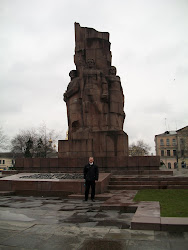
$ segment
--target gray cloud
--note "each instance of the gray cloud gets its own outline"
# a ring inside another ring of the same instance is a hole
[[[69,81],[69,70],[76,68],[73,61],[74,49],[74,22],[80,22],[81,26],[93,27],[97,30],[110,32],[110,36],[113,65],[117,67],[118,74],[121,78],[125,96],[125,113],[127,114],[124,127],[130,138],[130,143],[139,139],[146,140],[152,147],[154,152],[154,134],[165,132],[165,118],[171,129],[184,127],[188,124],[187,113],[188,107],[187,96],[188,88],[187,83],[188,75],[187,60],[188,56],[187,41],[188,20],[187,11],[188,4],[186,0],[149,1],[145,0],[127,1],[120,0],[116,1],[108,0],[91,2],[87,1],[65,0],[35,0],[31,1],[19,0],[10,1],[1,0],[0,5],[0,89],[0,102],[1,122],[7,134],[14,135],[22,128],[39,125],[44,120],[50,128],[62,131],[62,138],[64,138],[67,129],[66,106],[63,100],[63,94]]]

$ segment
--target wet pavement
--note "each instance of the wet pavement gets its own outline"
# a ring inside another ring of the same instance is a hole
[[[188,249],[188,232],[161,232],[153,231],[131,230],[130,225],[134,213],[125,213],[121,211],[109,210],[102,209],[103,201],[96,200],[96,202],[89,201],[85,202],[81,200],[73,199],[67,199],[52,197],[43,197],[3,196],[0,199],[0,249],[77,249],[87,249],[91,250],[96,249],[98,250],[103,249],[117,249],[119,250],[124,249],[128,250],[141,249],[145,250],[158,249],[175,249],[180,250]]]

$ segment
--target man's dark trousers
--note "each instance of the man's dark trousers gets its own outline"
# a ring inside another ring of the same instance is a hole
[[[86,180],[85,185],[85,200],[88,200],[88,198],[90,187],[91,185],[91,200],[93,200],[95,196],[95,180],[91,181]]]

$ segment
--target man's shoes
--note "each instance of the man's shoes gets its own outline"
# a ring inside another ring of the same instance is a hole
[[[92,198],[92,202],[95,202],[94,198],[93,200]]]

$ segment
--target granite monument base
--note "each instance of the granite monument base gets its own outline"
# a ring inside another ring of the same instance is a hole
[[[19,173],[19,174],[8,176],[0,179],[0,191],[12,191],[16,193],[17,194],[25,195],[44,196],[66,196],[70,194],[84,194],[85,190],[85,185],[84,187],[85,180],[83,179],[56,179],[58,178],[51,179],[31,178],[29,177],[33,175],[33,173]],[[100,194],[106,192],[107,188],[111,175],[110,173],[101,173],[97,182],[96,180],[96,194]]]
[[[69,157],[63,158],[17,158],[15,162],[15,166],[16,170],[24,172],[37,172],[42,173],[46,172],[56,173],[60,172],[65,173],[83,173],[83,168],[88,162],[88,157],[77,157],[73,158]],[[144,171],[159,171],[160,161],[160,156],[134,156],[136,157],[122,156],[117,157],[113,157],[95,157],[95,162],[99,167],[99,172],[126,174],[126,172],[133,174],[133,172],[138,174]]]
[[[87,131],[85,132],[78,132],[74,138],[69,140],[59,140],[58,143],[58,157],[61,158],[89,157],[91,156],[96,157],[117,157],[128,156],[128,136],[125,132],[121,131],[95,132],[91,133],[87,133]]]

